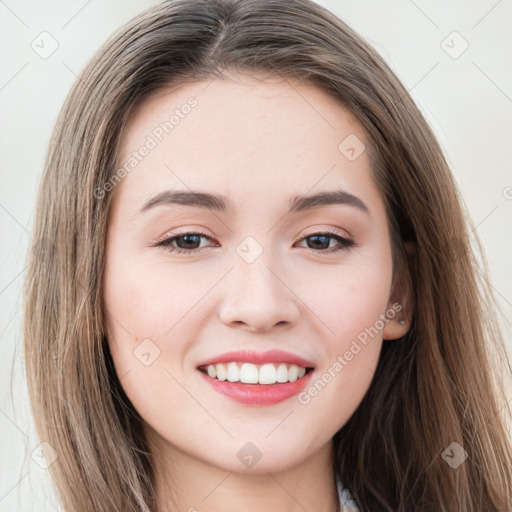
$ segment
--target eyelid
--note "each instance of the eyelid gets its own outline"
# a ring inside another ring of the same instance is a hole
[[[173,230],[165,233],[165,234],[154,241],[154,246],[161,242],[168,240],[170,238],[178,237],[188,235],[190,234],[201,235],[209,239],[215,239],[212,235],[204,231],[203,232],[203,228],[185,228],[181,231],[179,229],[175,231]]]
[[[311,232],[309,227],[300,236],[301,239],[305,237],[311,236],[322,233],[325,234],[331,234],[339,236],[348,240],[352,240],[353,238],[351,234],[346,230],[340,228],[332,227],[323,228],[313,227]]]

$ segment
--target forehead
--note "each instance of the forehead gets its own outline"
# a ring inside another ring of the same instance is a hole
[[[243,198],[267,199],[284,193],[288,196],[307,192],[318,184],[323,188],[344,185],[349,191],[372,186],[368,156],[364,150],[357,159],[349,159],[344,152],[347,140],[356,142],[358,152],[366,144],[364,134],[355,117],[336,100],[315,86],[288,78],[277,77],[261,79],[243,75],[232,79],[216,79],[160,89],[144,100],[131,115],[122,135],[116,170],[125,167],[125,176],[115,190],[115,194],[139,203],[147,196],[165,188],[214,190],[228,196],[235,193]]]

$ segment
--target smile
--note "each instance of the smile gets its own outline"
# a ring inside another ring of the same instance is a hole
[[[315,370],[314,363],[297,355],[279,350],[271,350],[262,353],[252,350],[239,350],[214,357],[200,363],[196,368],[200,377],[206,382],[209,387],[218,393],[237,402],[253,406],[267,406],[278,403],[299,394],[309,383]]]

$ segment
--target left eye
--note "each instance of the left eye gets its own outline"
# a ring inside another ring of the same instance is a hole
[[[330,253],[345,250],[355,245],[354,241],[339,234],[334,232],[326,232],[322,233],[317,233],[304,237],[301,241],[311,241],[307,243],[308,248],[319,249],[323,253]],[[333,247],[330,246],[330,240],[334,240],[338,244]]]
[[[335,232],[322,232],[312,234],[302,238],[300,241],[307,241],[307,247],[316,251],[314,252],[329,253],[336,252],[347,249],[355,245],[354,241]],[[209,236],[203,233],[196,232],[192,232],[173,236],[156,243],[155,246],[164,247],[168,252],[183,253],[195,253],[201,249],[201,238],[211,240]],[[330,244],[333,239],[337,243],[333,248]]]

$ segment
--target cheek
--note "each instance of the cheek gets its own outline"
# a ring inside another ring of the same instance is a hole
[[[386,251],[361,256],[337,265],[325,266],[314,271],[310,268],[301,268],[297,275],[308,276],[300,278],[294,290],[304,303],[321,321],[323,340],[327,345],[331,354],[335,352],[342,353],[349,349],[352,340],[358,338],[364,342],[366,332],[368,339],[379,338],[385,325],[381,320],[388,306],[392,276],[392,265],[391,256],[386,257]]]
[[[107,261],[103,291],[105,300],[109,345],[116,372],[126,394],[140,415],[149,423],[155,418],[168,428],[179,427],[184,418],[180,418],[180,411],[184,414],[191,409],[190,398],[184,390],[193,373],[187,367],[187,352],[198,338],[201,327],[201,301],[214,283],[210,272],[209,278],[197,271],[186,272],[171,268],[169,264],[153,262],[112,253],[111,259]],[[200,418],[202,412],[199,406],[195,412]]]
[[[345,292],[339,301],[337,311],[332,310],[332,316],[336,331],[339,336],[338,350],[343,353],[351,348],[355,342],[364,347],[369,347],[372,341],[376,342],[382,339],[382,334],[385,324],[383,319],[388,305],[389,288],[387,279],[379,282],[374,279],[368,280],[360,279],[353,283],[347,281],[344,288]]]
[[[211,279],[202,280],[200,271],[185,272],[178,267],[174,268],[166,262],[155,263],[145,258],[124,259],[113,255],[112,259],[116,261],[116,265],[107,265],[104,284],[104,294],[108,324],[114,334],[113,338],[126,339],[130,337],[133,343],[148,338],[158,344],[171,337],[185,325],[189,323],[189,315],[202,299],[211,285]]]
[[[385,315],[388,305],[392,275],[391,257],[383,257],[381,252],[381,258],[370,259],[363,263],[359,259],[358,264],[332,267],[322,275],[322,286],[315,286],[314,291],[307,292],[305,287],[301,296],[322,320],[322,342],[326,353],[325,362],[317,371],[314,379],[299,397],[299,403],[327,428],[334,432],[349,419],[362,400],[372,381],[378,362],[382,345],[382,334],[387,321]],[[327,420],[321,412],[327,409],[333,411]]]
[[[187,351],[188,336],[183,336],[188,320],[187,312],[193,293],[177,293],[177,287],[186,283],[180,283],[179,276],[172,276],[173,287],[169,286],[172,279],[164,275],[163,268],[157,270],[146,265],[129,265],[130,271],[118,260],[119,264],[114,268],[107,269],[104,291],[109,330],[108,342],[117,375],[128,398],[144,421],[155,428],[171,432],[178,429],[194,407],[184,389],[187,384],[183,370],[183,358]],[[193,413],[201,418],[201,410],[197,409]]]

